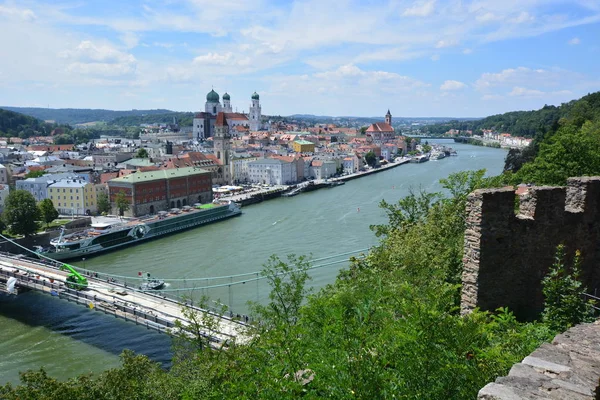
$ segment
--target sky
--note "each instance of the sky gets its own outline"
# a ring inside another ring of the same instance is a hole
[[[234,110],[247,113],[254,90],[260,94],[263,115],[307,114],[341,116],[383,116],[389,108],[394,117],[479,117],[515,110],[539,109],[546,104],[557,105],[600,89],[600,0],[245,0],[54,0],[50,1],[0,0],[0,106],[67,108],[100,108],[118,110],[163,108],[179,111],[203,111],[207,93],[213,88],[219,95],[229,92]]]

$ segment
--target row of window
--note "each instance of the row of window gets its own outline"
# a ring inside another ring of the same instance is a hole
[[[61,189],[59,188],[49,188],[50,192],[54,192],[55,191],[59,193]],[[65,193],[66,193],[66,189],[64,188],[62,188],[62,192]],[[73,189],[71,187],[69,190],[70,193],[73,193]],[[83,188],[84,192],[87,192],[87,187],[85,187]],[[78,190],[80,189],[76,189],[76,192],[80,191]]]
[[[91,200],[93,197],[94,196],[90,195],[86,197]],[[50,197],[51,201],[52,199],[53,201],[54,197],[52,194]],[[67,196],[63,196],[63,200],[67,200]],[[60,196],[57,196],[57,200],[60,200]],[[73,196],[70,196],[70,200],[73,200]],[[79,200],[79,196],[76,196],[76,200]]]

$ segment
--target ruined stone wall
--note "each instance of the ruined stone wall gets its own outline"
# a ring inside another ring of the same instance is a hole
[[[479,391],[477,399],[482,400],[550,399],[591,400],[600,399],[600,324],[596,323],[578,325],[555,337],[552,343],[545,343],[519,363],[514,365],[511,369],[508,376],[499,378],[494,382],[487,385]]]
[[[482,310],[494,310],[499,307],[508,306],[521,320],[535,317],[543,309],[543,299],[541,281],[554,261],[554,256],[557,245],[564,244],[568,255],[572,257],[577,248],[582,252],[582,278],[589,291],[593,293],[596,288],[600,289],[600,177],[569,178],[567,187],[532,187],[519,198],[519,210],[515,211],[516,193],[511,189],[492,189],[478,190],[469,195],[467,206],[467,224],[465,234],[463,281],[461,307],[463,314],[479,306]]]

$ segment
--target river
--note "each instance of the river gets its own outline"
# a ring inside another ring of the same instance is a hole
[[[169,282],[167,290],[182,290],[180,294],[195,296],[206,293],[212,299],[228,305],[236,312],[246,313],[248,300],[263,302],[268,294],[268,288],[263,281],[252,280],[256,275],[213,280],[207,277],[224,276],[259,271],[272,253],[284,258],[287,254],[312,255],[316,265],[324,266],[313,271],[311,284],[315,290],[333,282],[338,271],[345,263],[327,265],[331,260],[318,261],[323,257],[365,249],[378,242],[368,226],[386,221],[385,214],[377,205],[382,200],[393,203],[408,194],[410,189],[439,190],[439,180],[454,172],[469,170],[486,169],[489,176],[501,173],[506,150],[454,143],[449,140],[429,140],[449,145],[457,150],[459,156],[418,164],[408,164],[348,182],[342,186],[306,193],[290,198],[280,198],[246,207],[242,216],[74,263],[81,267],[113,274],[136,277],[139,271],[146,271]],[[14,297],[0,294],[0,383],[18,383],[19,371],[44,367],[50,375],[63,379],[89,372],[99,372],[119,365],[119,354],[125,347],[144,354],[167,366],[171,357],[169,337],[43,294],[27,293]],[[213,285],[221,285],[212,289],[201,289]],[[344,256],[332,260],[348,259]]]

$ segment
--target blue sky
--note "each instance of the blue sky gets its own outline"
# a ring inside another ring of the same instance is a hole
[[[205,97],[212,87],[221,95],[227,90],[237,111],[248,111],[252,91],[260,93],[263,115],[286,115],[297,113],[328,115],[383,116],[388,108],[397,117],[440,116],[476,117],[509,111],[535,109],[547,104],[559,104],[600,89],[600,0],[302,0],[294,1],[272,0],[102,0],[0,1],[0,105],[63,108],[147,109],[162,108],[183,111],[198,111],[204,108]]]

